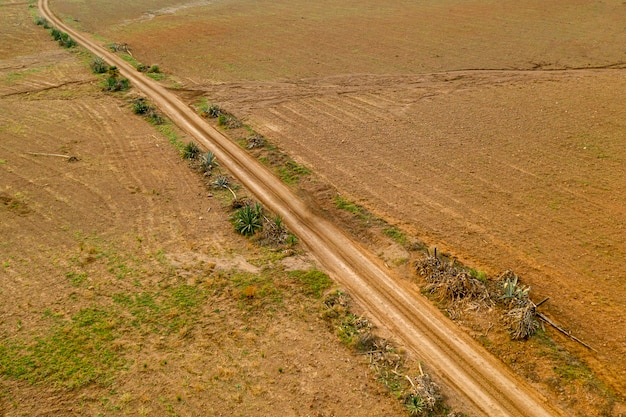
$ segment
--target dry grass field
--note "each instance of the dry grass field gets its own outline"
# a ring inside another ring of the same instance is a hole
[[[626,6],[619,1],[490,2],[253,1],[249,0],[121,2],[54,0],[51,5],[69,23],[108,42],[127,42],[136,60],[161,66],[171,87],[192,104],[203,98],[224,107],[316,174],[320,181],[302,184],[304,197],[332,212],[336,192],[396,226],[403,233],[451,254],[467,265],[495,277],[505,269],[515,270],[529,286],[535,302],[550,296],[542,311],[596,349],[592,352],[547,328],[554,341],[536,340],[513,346],[501,337],[477,338],[536,386],[578,415],[624,415],[619,392],[626,392],[626,267],[626,136],[626,48]],[[96,363],[93,380],[105,381],[106,390],[87,384],[79,390],[33,387],[26,380],[2,379],[2,402],[6,415],[47,415],[129,413],[194,415],[192,410],[214,410],[215,415],[307,414],[309,408],[321,415],[390,415],[403,410],[382,392],[365,366],[347,352],[314,317],[318,300],[307,298],[279,267],[268,280],[277,285],[283,300],[263,299],[259,305],[242,305],[237,286],[221,293],[219,265],[236,275],[274,263],[271,255],[232,234],[223,202],[209,198],[198,177],[188,170],[164,135],[132,114],[127,99],[103,95],[88,68],[88,58],[63,51],[33,24],[25,4],[4,1],[0,5],[8,42],[1,54],[0,189],[2,285],[0,300],[2,334],[26,351],[27,339],[43,350],[60,330],[81,337],[80,321],[87,313],[92,327],[104,322],[103,342],[113,341],[109,362]],[[396,249],[386,252],[386,243],[337,216],[368,245],[409,276],[415,254]],[[64,153],[81,157],[76,164],[27,152]],[[191,286],[201,286],[200,298],[180,300]],[[167,329],[153,327],[172,316],[179,318]],[[143,313],[137,327],[118,325]],[[151,299],[158,307],[137,306],[140,299]],[[317,376],[305,385],[301,373]]]

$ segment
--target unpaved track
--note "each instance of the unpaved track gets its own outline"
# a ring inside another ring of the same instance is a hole
[[[564,415],[537,392],[493,358],[424,299],[398,280],[394,279],[379,261],[359,247],[332,224],[314,214],[293,193],[262,165],[242,149],[209,125],[178,98],[88,37],[64,25],[51,11],[48,0],[39,0],[38,4],[41,14],[84,46],[120,69],[121,73],[146,95],[176,124],[214,152],[223,165],[267,207],[281,216],[287,225],[310,250],[336,281],[345,287],[374,320],[394,334],[406,348],[427,364],[470,410],[479,415],[498,416],[560,416]]]

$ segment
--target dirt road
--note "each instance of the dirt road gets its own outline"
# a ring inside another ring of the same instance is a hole
[[[133,85],[149,97],[174,123],[194,137],[205,147],[212,150],[224,166],[267,207],[281,216],[287,225],[309,249],[335,280],[346,288],[375,321],[395,335],[401,343],[428,366],[446,386],[453,390],[468,410],[480,415],[499,416],[559,416],[563,414],[478,346],[430,304],[388,273],[383,265],[359,247],[332,224],[316,215],[268,170],[226,137],[208,125],[178,98],[88,37],[64,25],[52,12],[47,0],[39,0],[40,13],[84,46],[118,68],[123,75],[130,79]]]

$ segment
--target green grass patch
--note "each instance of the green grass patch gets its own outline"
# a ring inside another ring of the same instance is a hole
[[[228,284],[232,285],[237,290],[233,293],[239,300],[248,302],[257,301],[261,303],[254,303],[255,307],[265,304],[280,305],[283,301],[283,293],[279,289],[276,280],[275,271],[269,270],[265,270],[257,274],[245,272],[235,272],[226,278]],[[253,304],[247,303],[242,306],[248,307]]]
[[[277,167],[277,172],[282,181],[289,185],[293,185],[298,183],[301,176],[306,175],[310,175],[311,171],[307,168],[303,166],[298,164],[294,161],[288,160],[281,166]]]
[[[186,145],[181,141],[174,125],[170,121],[166,119],[164,123],[160,124],[154,124],[155,129],[165,136],[172,145],[181,153]]]
[[[403,246],[407,244],[407,236],[400,230],[394,226],[393,226],[383,229],[383,234],[389,237],[395,241],[399,244]]]
[[[314,270],[305,271],[299,270],[288,272],[288,276],[298,281],[302,285],[303,291],[306,295],[319,298],[323,295],[324,291],[331,287],[333,285],[333,281],[323,272],[314,269]]]
[[[66,274],[66,278],[68,278],[73,286],[80,286],[87,278],[87,273],[84,272],[80,273],[75,272],[71,271],[73,272],[69,272]]]
[[[335,204],[338,209],[346,211],[352,213],[356,217],[360,219],[365,221],[370,219],[371,217],[370,213],[362,207],[339,195],[337,195],[334,199]]]
[[[142,333],[170,334],[178,331],[186,326],[193,326],[194,319],[199,313],[200,307],[207,296],[206,290],[195,286],[183,285],[177,285],[166,289],[160,292],[143,292],[134,294],[118,293],[112,296],[113,301],[132,317],[129,322],[131,326],[141,329]]]
[[[156,81],[161,81],[167,78],[168,77],[164,74],[159,72],[158,73],[154,72],[147,72],[146,75]]]
[[[107,384],[111,382],[114,373],[123,367],[125,362],[113,349],[112,343],[117,337],[116,327],[119,323],[119,317],[108,310],[88,308],[80,311],[69,320],[56,320],[49,333],[37,338],[31,343],[23,342],[4,342],[0,344],[0,374],[9,377],[28,381],[33,384],[45,383],[70,389],[81,387],[93,383]]]
[[[487,276],[486,272],[472,268],[469,271],[470,275],[474,278],[475,278],[484,283],[488,282],[487,281]]]
[[[140,65],[139,61],[130,55],[126,53],[122,53],[118,55],[122,58],[122,59],[130,64],[134,67],[136,68]]]

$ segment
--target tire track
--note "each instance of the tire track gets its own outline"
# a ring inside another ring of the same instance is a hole
[[[426,361],[443,381],[456,392],[468,408],[481,415],[498,416],[534,416],[538,417],[559,416],[564,415],[528,385],[515,376],[494,358],[488,355],[467,336],[425,300],[416,295],[415,291],[393,279],[374,257],[366,253],[331,223],[315,215],[283,184],[274,177],[267,169],[219,132],[209,126],[178,98],[159,85],[140,74],[118,57],[110,53],[89,38],[64,25],[50,10],[48,0],[39,0],[38,4],[42,15],[70,34],[78,42],[118,67],[121,73],[148,96],[177,124],[205,146],[210,147],[232,174],[264,204],[283,217],[286,224],[308,247],[318,260],[341,285],[345,286],[373,318],[399,338],[410,351]]]

